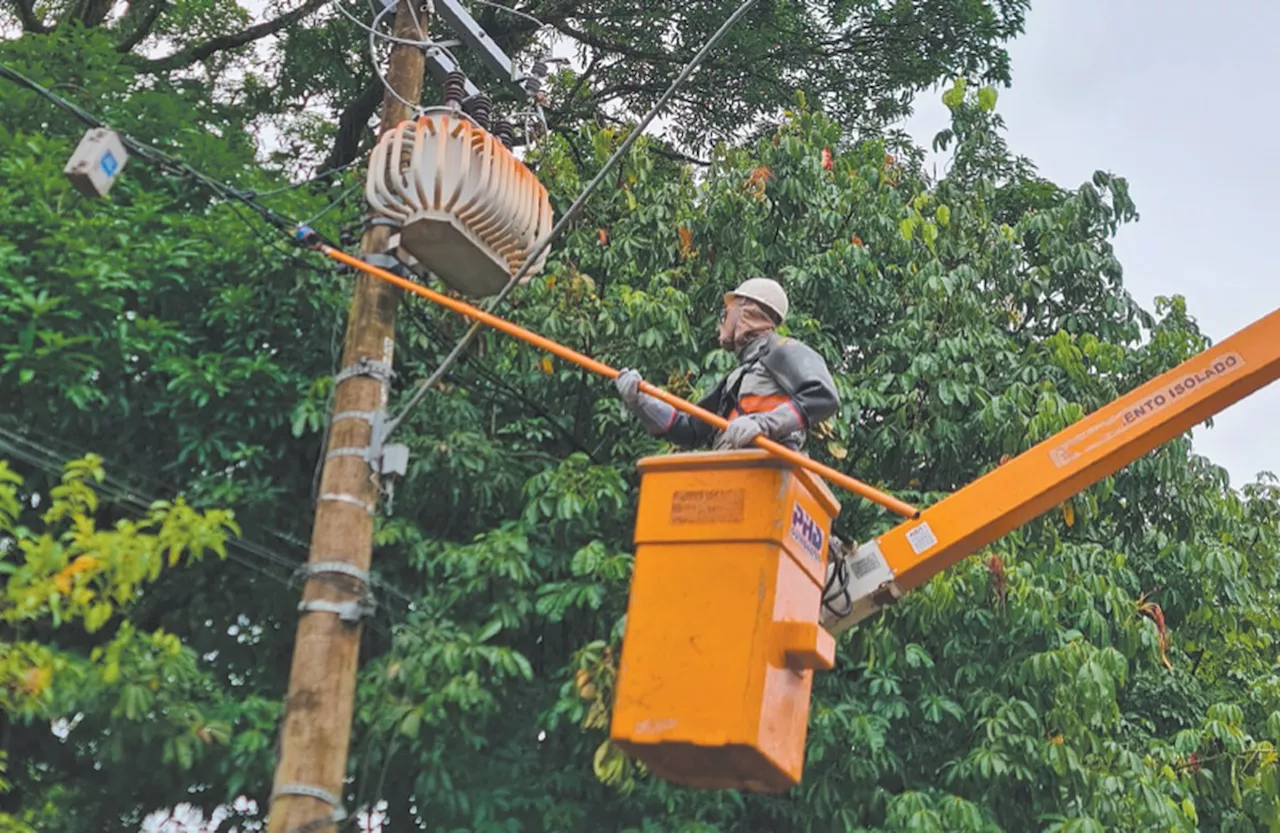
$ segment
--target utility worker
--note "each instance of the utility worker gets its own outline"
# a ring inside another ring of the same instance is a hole
[[[745,281],[732,292],[725,294],[718,333],[720,346],[737,354],[740,363],[698,405],[729,420],[729,426],[722,432],[698,418],[681,413],[668,404],[639,390],[640,373],[629,369],[622,370],[615,383],[625,407],[636,416],[651,434],[662,437],[683,448],[737,449],[747,447],[760,433],[794,450],[801,450],[809,429],[836,413],[839,399],[830,373],[821,355],[797,341],[779,336],[775,328],[785,320],[790,302],[779,282],[758,276]]]

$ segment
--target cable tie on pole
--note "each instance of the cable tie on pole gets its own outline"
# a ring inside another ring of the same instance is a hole
[[[319,501],[327,501],[347,503],[362,508],[370,515],[375,515],[375,509],[372,505],[353,495],[342,493],[324,493],[319,496]]]
[[[366,596],[358,600],[343,602],[335,602],[323,600],[313,600],[300,602],[297,607],[298,611],[304,613],[313,612],[332,613],[337,615],[340,621],[353,624],[376,613],[376,606],[371,597]]]
[[[302,565],[298,569],[297,573],[309,577],[322,574],[337,574],[346,576],[367,585],[371,583],[370,573],[350,563],[341,561],[321,561]]]
[[[388,362],[372,361],[366,358],[361,358],[355,363],[339,371],[334,378],[335,386],[354,376],[368,376],[376,379],[384,384],[389,383],[396,373]]]
[[[331,417],[330,422],[331,425],[338,422],[348,420],[360,420],[373,423],[378,416],[379,412],[375,411],[345,411],[336,413]]]
[[[329,804],[333,809],[332,821],[337,823],[347,819],[347,813],[339,797],[321,788],[308,785],[294,784],[289,784],[281,786],[274,790],[271,797],[273,801],[276,796],[286,795],[312,798]]]

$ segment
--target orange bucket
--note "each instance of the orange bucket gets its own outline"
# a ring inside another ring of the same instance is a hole
[[[781,792],[800,783],[813,673],[833,667],[835,639],[818,624],[832,521],[841,505],[818,477],[760,450],[723,453],[694,453],[645,458],[638,463],[642,478],[635,538],[635,560],[611,726],[611,740],[661,778],[691,787]]]

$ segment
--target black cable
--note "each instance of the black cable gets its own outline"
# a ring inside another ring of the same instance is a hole
[[[51,474],[61,474],[67,459],[64,455],[23,434],[0,426],[0,450],[9,453]],[[306,567],[306,560],[290,558],[253,541],[241,537],[228,539],[228,547],[287,570],[291,577],[284,582],[288,583]],[[108,474],[101,485],[105,489],[114,492],[117,504],[130,505],[137,511],[146,513],[157,498]],[[110,471],[122,471],[165,491],[176,493],[181,491],[152,477],[113,463],[104,457],[104,468]],[[414,604],[416,600],[396,586],[382,579],[370,576],[370,586],[397,598],[408,607]],[[275,537],[301,549],[307,549],[304,545],[279,530],[266,529]],[[60,440],[66,452],[83,455],[89,452]],[[346,582],[340,577],[330,581],[345,588]],[[331,580],[323,574],[315,577],[321,581]],[[45,459],[35,455],[38,451]]]
[[[258,202],[254,197],[254,192],[240,189],[210,177],[192,166],[154,147],[118,131],[113,131],[119,136],[122,143],[133,154],[155,165],[167,173],[195,180],[222,199],[237,201],[254,210],[263,220],[283,231],[289,231],[298,225],[289,218]],[[0,76],[37,93],[90,127],[111,129],[106,123],[88,111],[54,93],[28,77],[6,65],[0,63]]]
[[[597,465],[602,465],[602,460],[578,438],[574,432],[565,427],[549,413],[524,392],[502,378],[501,374],[494,370],[478,358],[473,355],[471,363],[479,377],[493,386],[496,392],[506,393],[509,398],[524,404],[538,416],[550,425],[552,429],[571,445],[586,455]],[[446,337],[436,329],[430,320],[419,314],[409,316],[408,320],[423,334],[441,347],[448,343]],[[420,308],[410,307],[411,312],[419,312]],[[445,377],[454,378],[452,372]]]
[[[308,185],[346,171],[353,167],[366,161],[363,156],[359,156],[346,164],[326,170],[302,181],[263,192],[257,192],[251,189],[244,192],[248,198],[264,199],[301,188]]]
[[[822,605],[829,612],[838,618],[843,618],[853,612],[853,600],[848,588],[848,564],[843,551],[838,554],[833,551],[829,555],[832,561],[832,571],[824,585],[822,599]],[[832,606],[831,602],[842,597],[846,604],[845,610],[839,610]]]

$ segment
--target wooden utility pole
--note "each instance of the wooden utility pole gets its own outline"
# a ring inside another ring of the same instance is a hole
[[[332,420],[314,520],[307,575],[296,638],[269,815],[269,833],[330,833],[340,819],[353,713],[362,616],[366,615],[374,517],[379,491],[379,460],[370,450],[385,413],[393,354],[395,318],[401,289],[358,272],[347,323],[341,369],[335,380]],[[392,89],[408,102],[420,101],[425,71],[424,51],[398,42],[390,53],[387,80]],[[417,0],[398,0],[393,31],[397,38],[412,41],[425,39],[428,6]],[[368,225],[360,244],[365,258],[385,253],[392,230],[385,225]],[[379,135],[413,115],[390,90],[384,96]]]

